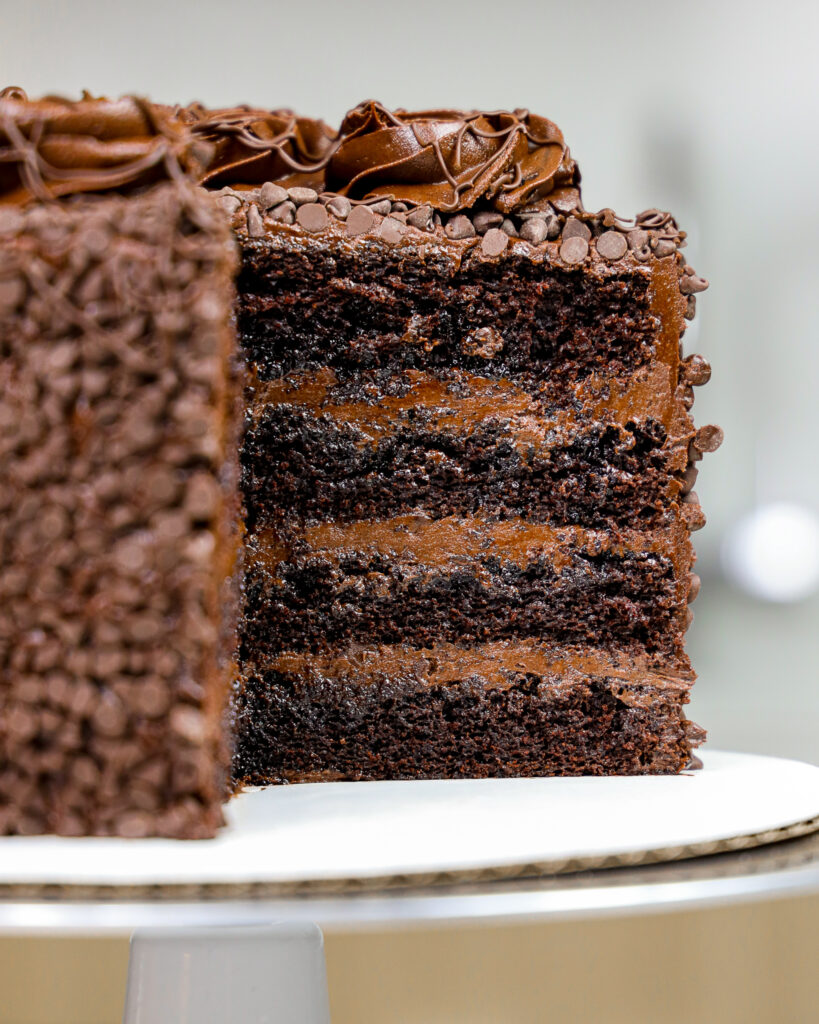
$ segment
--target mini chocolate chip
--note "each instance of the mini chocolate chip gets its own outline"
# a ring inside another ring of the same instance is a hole
[[[407,214],[407,222],[413,227],[419,230],[428,231],[432,230],[432,218],[433,212],[430,206],[424,205],[418,207]]]
[[[693,406],[694,402],[694,394],[693,389],[690,385],[686,385],[683,389],[682,396],[682,401],[686,410],[690,410]]]
[[[649,237],[648,232],[639,228],[628,231],[627,238],[629,246],[632,250],[639,250],[645,248],[649,243]]]
[[[473,223],[466,215],[458,214],[450,219],[447,223],[444,230],[447,237],[451,239],[457,240],[475,237],[476,233]]]
[[[701,386],[706,384],[711,378],[711,367],[707,360],[701,355],[694,354],[682,361],[681,368],[681,376],[689,383],[694,386]]]
[[[295,204],[288,200],[280,204],[269,211],[267,216],[273,221],[290,225],[294,223],[296,209]]]
[[[625,255],[628,249],[628,245],[625,236],[616,230],[609,230],[600,235],[596,243],[597,253],[607,260],[612,261],[620,259]]]
[[[369,204],[369,208],[373,211],[372,212],[381,216],[385,216],[390,213],[392,204],[390,199],[386,199],[373,203]]]
[[[188,742],[196,745],[201,744],[206,734],[205,723],[202,713],[190,707],[177,706],[170,712],[169,721],[171,729],[175,734]]]
[[[54,541],[64,535],[69,525],[69,517],[63,508],[55,505],[46,508],[40,517],[38,527],[41,538],[45,541]]]
[[[96,763],[91,757],[81,755],[71,760],[72,761],[68,772],[71,778],[82,790],[95,788],[99,781],[100,773]]]
[[[261,214],[257,205],[250,203],[246,211],[247,229],[249,237],[260,237],[264,235],[265,231]]]
[[[198,520],[208,519],[215,515],[219,508],[221,496],[221,492],[218,482],[206,472],[200,472],[193,475],[186,485],[185,503],[185,509],[192,518]]]
[[[559,252],[560,256],[566,263],[573,264],[581,263],[587,257],[589,250],[589,246],[587,240],[578,235],[563,240]]]
[[[335,196],[327,202],[327,208],[337,219],[344,220],[348,217],[351,211],[352,207],[350,200],[342,196]]]
[[[518,231],[517,227],[512,219],[508,218],[503,220],[500,228],[507,236],[515,238],[518,237]]]
[[[380,237],[390,244],[397,244],[401,239],[404,232],[404,228],[400,221],[389,216],[383,220],[379,231]]]
[[[689,577],[689,589],[687,597],[687,600],[689,604],[696,600],[701,588],[701,578],[695,573],[691,573]]]
[[[14,234],[22,230],[25,222],[24,218],[21,212],[13,206],[0,206],[0,235],[9,235]]]
[[[491,228],[483,237],[481,245],[481,250],[484,255],[488,257],[495,257],[500,255],[507,247],[509,243],[509,235],[501,228]]]
[[[479,235],[483,235],[492,228],[500,227],[504,220],[503,215],[495,211],[490,211],[484,210],[475,214],[473,218],[473,224],[476,231]]]
[[[520,232],[520,237],[534,245],[537,245],[545,241],[548,235],[548,228],[545,220],[538,218],[532,218],[525,221],[522,226]]]
[[[681,492],[684,495],[690,492],[693,488],[696,482],[698,475],[698,469],[696,465],[690,464],[687,468],[683,480],[683,484]]]
[[[696,297],[692,295],[688,297],[688,298],[684,314],[684,318],[688,320],[693,320],[696,313]]]
[[[707,280],[701,277],[694,275],[685,276],[680,279],[680,292],[686,296],[695,294],[706,290],[709,286]]]
[[[228,194],[217,197],[216,202],[220,207],[228,216],[232,216],[241,206],[241,200],[236,196]]]
[[[267,210],[284,202],[288,199],[288,194],[285,188],[272,182],[265,182],[261,187],[259,191],[259,204],[262,210]]]
[[[375,216],[371,210],[365,206],[361,205],[354,207],[346,219],[346,233],[351,236],[354,236],[366,233],[372,230],[375,224]]]
[[[102,681],[123,670],[126,665],[125,652],[116,647],[104,647],[94,651],[93,674]]]
[[[552,207],[559,213],[566,215],[570,213],[577,208],[579,201],[579,195],[576,190],[566,190],[566,194],[550,200]]]
[[[677,252],[677,245],[672,239],[659,239],[654,247],[655,256],[659,258],[664,258]]]
[[[137,712],[150,718],[159,717],[166,712],[170,704],[170,695],[167,687],[159,678],[151,678],[139,682],[133,687],[131,697],[131,705]]]
[[[693,442],[696,449],[703,453],[708,453],[715,452],[722,445],[724,438],[724,432],[718,425],[705,425],[696,432]]]
[[[695,490],[690,490],[683,495],[683,501],[687,504],[699,505],[700,503],[699,498]]]
[[[693,622],[694,618],[694,613],[692,608],[687,607],[685,611],[685,628],[686,630],[690,627]]]
[[[21,705],[16,705],[4,714],[5,720],[4,724],[6,733],[17,742],[22,743],[32,738],[37,734],[39,726],[37,713]]]
[[[0,315],[5,315],[14,312],[22,303],[26,294],[26,287],[23,278],[14,277],[2,280],[0,280]]]
[[[128,716],[120,701],[112,692],[103,693],[92,717],[93,727],[104,737],[119,737],[124,733],[128,723]]]
[[[114,822],[114,833],[119,836],[132,839],[146,838],[154,832],[154,819],[150,812],[145,810],[131,810],[125,812],[117,817]]]
[[[148,552],[145,544],[139,535],[125,537],[119,541],[114,548],[112,554],[115,565],[121,571],[127,573],[138,573],[148,565]]]
[[[392,213],[405,213],[409,211],[409,206],[405,202],[400,201],[392,203],[391,210]]]
[[[294,187],[287,190],[287,197],[298,206],[306,204],[312,204],[317,202],[318,198],[318,194],[314,189],[305,187]]]
[[[299,207],[297,211],[296,218],[298,224],[306,230],[312,232],[318,232],[324,230],[327,226],[329,222],[329,216],[325,207],[318,202],[305,204]]]
[[[560,217],[553,213],[546,216],[545,221],[547,226],[548,234],[547,236],[549,240],[554,240],[559,237],[561,229]]]
[[[567,220],[562,232],[564,240],[575,237],[579,237],[588,242],[591,238],[591,232],[587,224],[578,218],[572,217]]]

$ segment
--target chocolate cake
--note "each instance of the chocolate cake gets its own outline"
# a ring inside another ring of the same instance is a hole
[[[241,461],[246,530],[243,602],[240,623],[234,778],[238,784],[322,780],[673,772],[684,769],[703,733],[682,714],[693,675],[683,647],[696,587],[689,533],[705,522],[692,487],[697,459],[720,441],[716,427],[695,431],[689,415],[693,391],[711,372],[702,358],[681,358],[680,339],[704,283],[680,255],[685,237],[669,214],[651,209],[627,224],[609,210],[591,214],[580,204],[579,173],[557,126],[527,112],[392,112],[370,101],[348,113],[339,133],[281,111],[191,109],[182,116],[216,152],[203,180],[230,217],[242,249],[236,324],[250,374]]]
[[[705,522],[692,488],[700,456],[720,444],[720,430],[691,424],[692,389],[711,375],[704,358],[681,355],[680,340],[704,283],[680,254],[685,237],[669,214],[650,209],[631,222],[581,206],[578,169],[556,125],[527,112],[405,112],[368,102],[348,113],[339,132],[286,111],[157,107],[137,100],[31,103],[10,89],[0,105],[0,832],[196,836],[214,833],[230,761],[233,786],[320,780],[678,772],[703,734],[682,713],[694,678],[683,644],[698,586],[689,534]],[[238,356],[246,365],[242,431],[238,427]]]

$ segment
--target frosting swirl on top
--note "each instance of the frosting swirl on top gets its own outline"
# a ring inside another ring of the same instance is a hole
[[[446,110],[411,112],[400,110],[392,112],[378,102],[368,101],[350,111],[342,123],[339,142],[328,162],[326,188],[358,200],[386,196],[416,204],[427,204],[443,212],[469,208],[482,199],[504,214],[546,198],[557,190],[577,187],[581,176],[555,123],[524,110],[490,112]]]
[[[20,88],[8,88],[0,91],[0,203],[25,203],[32,199],[51,199],[79,193],[128,190],[162,180],[198,177],[209,153],[176,116],[173,110],[132,96],[113,100],[85,95],[76,102],[53,96],[31,102]]]
[[[267,111],[243,106],[209,111],[195,104],[180,111],[178,116],[195,134],[213,145],[215,152],[207,170],[200,179],[200,183],[213,188],[229,185],[237,187],[257,185],[270,181],[289,187],[299,186],[324,188],[324,174],[327,163],[337,143],[337,134],[321,120],[298,117],[290,110]]]

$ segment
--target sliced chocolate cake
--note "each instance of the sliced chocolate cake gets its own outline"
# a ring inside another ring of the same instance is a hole
[[[231,314],[236,258],[230,231],[208,197],[184,179],[195,168],[195,144],[168,115],[136,100],[29,103],[16,89],[0,97],[0,833],[196,837],[212,836],[221,821],[229,748],[223,710],[234,673],[235,621],[232,580],[237,549],[238,395]]]
[[[204,179],[230,217],[243,249],[236,322],[251,374],[241,462],[247,528],[234,772],[237,784],[330,779],[677,772],[703,734],[681,712],[694,677],[682,647],[697,583],[688,533],[704,521],[691,488],[699,455],[720,441],[715,427],[696,432],[689,416],[693,386],[708,379],[702,358],[680,359],[680,338],[704,283],[682,259],[683,234],[669,215],[652,209],[626,224],[608,210],[594,214],[582,209],[577,168],[556,125],[527,113],[392,112],[371,101],[350,112],[338,133],[280,111],[191,109],[183,116],[217,153]]]

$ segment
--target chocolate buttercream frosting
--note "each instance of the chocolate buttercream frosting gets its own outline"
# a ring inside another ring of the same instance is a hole
[[[209,111],[195,104],[178,111],[179,120],[190,126],[194,134],[212,144],[215,150],[214,157],[199,182],[214,189],[226,185],[236,187],[257,185],[270,181],[286,187],[317,187],[323,190],[326,165],[337,144],[337,134],[321,120],[299,117],[288,109],[268,111],[244,106]]]
[[[360,200],[384,196],[420,205],[425,204],[446,212],[471,208],[482,198],[504,214],[548,196],[557,189],[577,187],[580,175],[558,127],[550,121],[525,110],[487,112],[447,110],[412,112],[400,110],[393,112],[376,101],[367,101],[349,112],[341,125],[340,139],[327,167],[327,189]]]
[[[393,112],[372,99],[347,112],[338,134],[321,121],[297,117],[289,110],[266,111],[248,107],[209,111],[197,105],[179,110],[179,117],[193,132],[215,146],[215,157],[200,181],[209,187],[246,187],[270,181],[285,187],[308,186],[363,202],[385,198],[449,212],[470,208],[481,202],[505,213],[578,188],[580,176],[559,129],[553,122],[524,110],[487,112],[447,110]]]
[[[165,179],[199,178],[210,153],[170,108],[152,104],[141,98],[127,96],[116,100],[95,98],[86,92],[78,102],[51,95],[36,101],[29,100],[23,90],[13,87],[0,91],[0,203],[25,203],[33,199],[52,199],[80,193],[113,191],[124,192]]]

